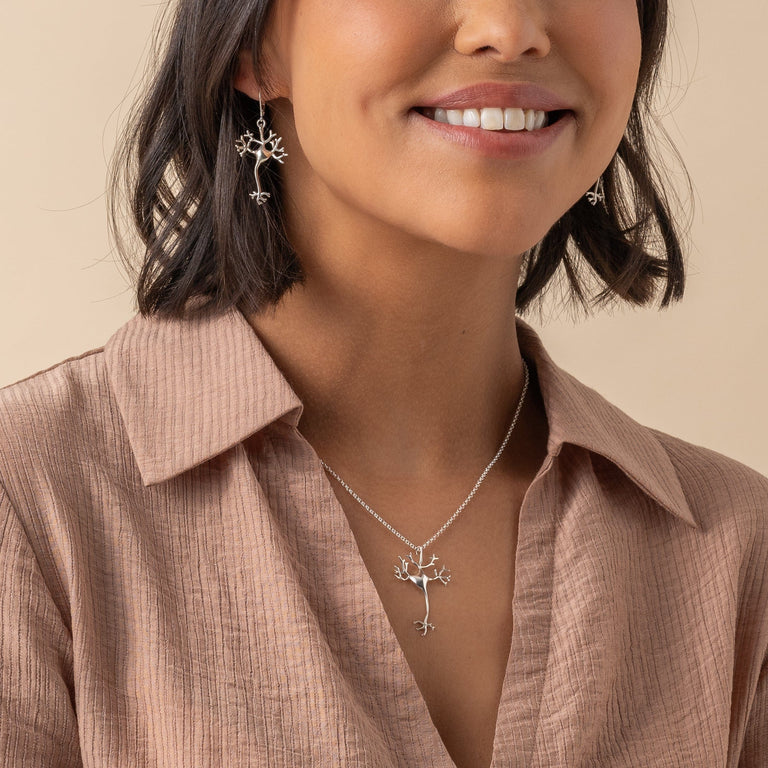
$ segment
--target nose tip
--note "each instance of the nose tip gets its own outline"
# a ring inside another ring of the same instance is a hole
[[[499,61],[512,61],[522,55],[537,57],[545,57],[552,47],[547,30],[545,14],[537,0],[476,0],[462,3],[459,10],[454,45],[456,51],[465,55],[487,55]]]

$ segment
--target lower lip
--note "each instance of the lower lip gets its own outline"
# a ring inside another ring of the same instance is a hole
[[[514,159],[532,157],[548,149],[564,131],[568,129],[575,119],[572,112],[566,112],[555,123],[534,131],[495,131],[441,123],[426,117],[416,110],[411,110],[408,115],[434,134],[458,145],[490,157]]]

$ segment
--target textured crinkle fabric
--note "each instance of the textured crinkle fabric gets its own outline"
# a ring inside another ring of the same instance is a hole
[[[360,555],[343,511],[314,451],[297,429],[302,405],[244,317],[233,310],[195,319],[132,318],[102,348],[74,358],[0,391],[0,764],[5,768],[144,768],[347,766],[375,768],[452,766]],[[548,452],[520,512],[515,568],[514,629],[496,728],[493,768],[767,768],[768,764],[768,479],[732,459],[640,425],[554,364],[530,325],[516,321],[521,352],[537,372],[549,423]]]

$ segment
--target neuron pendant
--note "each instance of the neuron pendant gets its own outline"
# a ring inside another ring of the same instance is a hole
[[[254,171],[257,186],[257,190],[250,192],[250,197],[256,200],[259,205],[263,204],[270,198],[271,194],[262,190],[259,174],[259,168],[269,160],[276,160],[282,164],[287,154],[280,144],[282,138],[272,131],[265,137],[266,123],[262,116],[257,122],[259,133],[258,139],[249,131],[242,135],[236,142],[235,147],[239,155],[243,157],[247,154],[256,158],[256,163]]]
[[[589,203],[595,206],[599,201],[604,203],[605,199],[603,180],[601,176],[596,183],[593,189],[585,194]]]
[[[436,626],[429,622],[429,615],[430,609],[428,591],[428,584],[433,581],[438,581],[446,586],[450,580],[450,573],[443,565],[439,572],[434,564],[440,559],[436,555],[432,555],[430,561],[426,563],[423,562],[424,553],[421,547],[416,547],[419,559],[417,563],[414,559],[412,553],[408,553],[408,560],[399,556],[400,566],[395,565],[395,577],[403,581],[410,581],[424,594],[426,613],[424,619],[414,621],[417,630],[424,636],[430,630],[435,630]],[[416,567],[417,573],[409,573],[410,564]],[[433,568],[433,575],[429,575],[425,572],[427,568]]]

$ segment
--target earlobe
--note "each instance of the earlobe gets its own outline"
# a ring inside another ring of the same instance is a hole
[[[233,81],[233,87],[253,99],[258,101],[260,87],[256,80],[253,64],[252,52],[249,50],[241,50],[238,55],[237,69]]]
[[[276,80],[272,75],[271,70],[267,64],[262,63],[262,82],[258,81],[254,67],[252,54],[249,48],[238,52],[237,68],[232,81],[233,87],[255,101],[259,99],[259,93],[264,102],[287,96],[288,92],[280,80]]]

